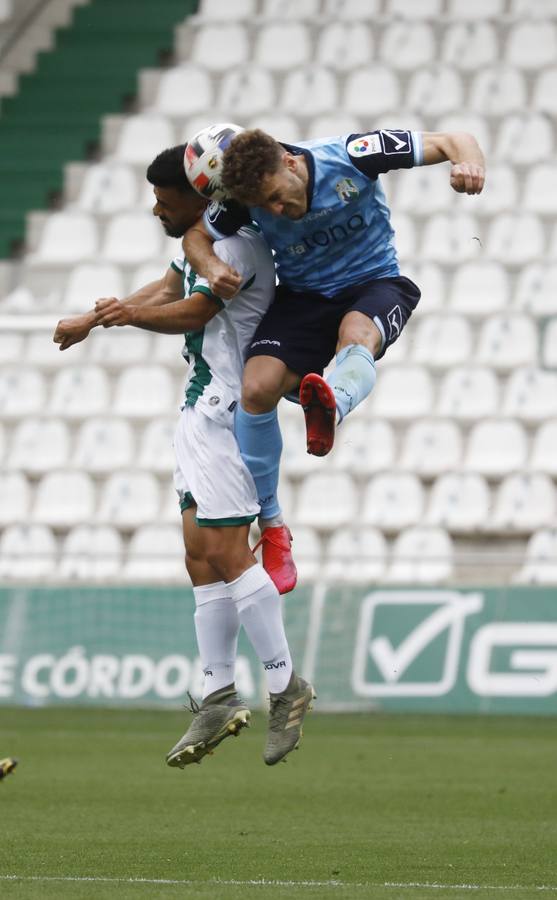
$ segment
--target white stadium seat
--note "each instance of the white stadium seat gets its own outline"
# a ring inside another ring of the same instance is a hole
[[[491,147],[491,131],[485,116],[480,115],[474,111],[467,112],[458,110],[442,116],[437,120],[435,130],[440,131],[462,131],[471,132],[476,138],[485,154],[490,155]],[[468,198],[462,198],[469,206],[472,201]]]
[[[153,419],[146,427],[143,433],[137,460],[139,466],[147,470],[163,474],[169,474],[174,470],[175,460],[173,448],[173,440],[177,422],[176,417]]]
[[[304,420],[298,417],[294,420],[289,418],[282,423],[281,428],[283,440],[283,450],[281,460],[281,469],[288,478],[299,478],[315,472],[317,467],[315,457],[307,453],[306,436]],[[328,467],[329,461],[328,457],[322,464]]]
[[[538,259],[543,256],[545,244],[545,237],[543,225],[539,219],[531,214],[512,214],[508,213],[494,219],[490,227],[486,242],[486,252],[490,258],[499,262],[513,266],[525,264]]]
[[[433,369],[443,369],[464,363],[472,356],[473,339],[471,326],[465,317],[456,315],[432,315],[423,317],[419,322],[412,337],[412,361],[429,367]]]
[[[69,456],[70,438],[67,425],[59,419],[47,419],[31,417],[18,424],[13,436],[10,453],[7,462],[8,468],[21,470],[33,474],[46,472],[51,469],[62,468],[67,464]]]
[[[392,368],[379,373],[376,387],[371,397],[371,410],[373,416],[396,420],[413,419],[421,415],[426,415],[431,411],[433,404],[433,385],[431,376],[424,367],[412,366],[406,366],[399,368]]]
[[[284,72],[309,62],[312,56],[308,30],[304,24],[290,22],[286,23],[270,24],[261,28],[257,37],[253,57],[253,62],[272,71],[279,72]],[[318,61],[328,64],[325,60]]]
[[[47,473],[37,486],[34,506],[32,510],[32,521],[58,528],[64,528],[90,521],[93,515],[95,506],[95,488],[91,479],[87,474],[80,472],[61,471]]]
[[[452,265],[470,260],[479,255],[480,250],[479,227],[473,217],[465,213],[448,214],[440,213],[431,216],[426,222],[423,232],[421,251],[423,258],[430,261]]]
[[[135,329],[125,329],[115,328],[107,329],[97,328],[88,339],[89,361],[102,366],[106,369],[123,369],[132,364],[151,362],[151,350],[154,336],[146,331]]]
[[[2,462],[4,457],[7,444],[6,437],[6,431],[2,423],[0,421],[0,462]]]
[[[505,0],[449,0],[448,11],[448,15],[450,19],[463,20],[469,20],[494,19],[504,11]]]
[[[375,57],[371,34],[367,24],[357,23],[334,22],[323,29],[318,39],[316,54],[316,60],[321,64],[330,67],[334,70],[345,71],[368,65]]]
[[[369,19],[374,17],[379,11],[381,0],[323,0],[324,5],[323,10],[324,15],[333,19],[346,20],[350,22],[361,20],[369,21]]]
[[[469,435],[464,464],[465,468],[478,473],[488,478],[499,478],[516,471],[521,471],[526,463],[528,451],[528,440],[523,427],[517,422],[513,420],[485,420],[474,425]]]
[[[542,365],[548,368],[557,369],[557,317],[547,323],[544,334],[542,351],[541,356]]]
[[[130,266],[159,256],[162,250],[163,230],[160,224],[154,217],[147,213],[119,213],[109,220],[103,244],[101,257],[109,262]]]
[[[397,172],[394,178],[394,199],[392,204],[393,210],[411,213],[415,216],[430,216],[432,212],[449,210],[453,203],[453,192],[450,186],[450,170],[448,165],[439,165],[414,168]]]
[[[388,65],[396,70],[411,71],[420,66],[426,65],[434,61],[436,55],[434,34],[430,25],[423,22],[418,23],[404,22],[399,21],[387,26],[383,34],[380,49],[380,58]]]
[[[75,450],[72,460],[73,466],[95,474],[110,473],[120,468],[125,468],[134,463],[134,447],[135,443],[132,429],[128,421],[112,418],[90,417],[81,427],[77,437]]]
[[[26,580],[41,579],[54,574],[56,565],[57,545],[56,540],[50,529],[41,525],[12,525],[4,531],[0,538],[0,577],[9,579],[13,578]]]
[[[548,528],[537,531],[529,538],[525,554],[524,564],[514,578],[515,583],[530,584],[552,584],[557,585],[557,528]]]
[[[540,19],[544,20],[557,17],[557,4],[556,0],[510,0],[510,15],[520,19]]]
[[[483,190],[481,194],[474,197],[474,212],[479,216],[491,216],[503,212],[515,210],[518,204],[519,192],[517,175],[515,169],[509,164],[489,164],[489,179],[488,188]]]
[[[323,574],[328,581],[337,582],[343,584],[364,585],[368,586],[382,579],[385,569],[388,551],[386,539],[380,530],[372,527],[361,527],[352,530],[344,529],[331,537],[327,545]]]
[[[500,392],[498,381],[495,375],[491,369],[474,366],[454,368],[445,375],[441,384],[437,411],[441,415],[447,417],[453,417],[460,421],[472,421],[478,418],[493,415],[498,411]]]
[[[270,72],[262,67],[241,67],[231,70],[225,74],[221,83],[217,103],[217,108],[225,110],[234,110],[234,116],[248,116],[265,113],[276,106],[276,93],[274,80]]]
[[[322,572],[322,564],[321,560],[322,552],[321,542],[318,535],[313,529],[301,526],[296,528],[293,537],[293,551],[295,554],[296,565],[298,576],[297,583],[302,584],[318,580]]]
[[[71,271],[64,290],[62,305],[64,313],[78,313],[87,311],[93,308],[97,299],[112,297],[122,298],[125,296],[122,272],[115,266],[110,264],[82,263],[74,267]]]
[[[4,419],[18,419],[44,410],[46,388],[44,378],[41,372],[31,367],[18,368],[14,366],[0,369],[0,416]]]
[[[129,528],[156,521],[158,516],[160,500],[159,486],[155,477],[149,473],[129,471],[112,474],[102,488],[96,520],[100,523],[113,525],[123,528]]]
[[[493,511],[488,523],[488,528],[496,532],[506,531],[523,532],[531,532],[539,528],[555,525],[557,512],[557,493],[550,477],[542,473],[526,474],[522,473],[508,476],[501,484],[495,497]]]
[[[481,529],[487,518],[490,506],[490,494],[488,486],[484,478],[475,474],[446,474],[437,479],[432,488],[424,521],[426,524],[443,526],[453,533],[472,533]]]
[[[362,515],[362,522],[368,525],[373,525],[387,531],[397,531],[407,526],[413,525],[421,521],[425,499],[424,489],[420,481],[414,474],[406,473],[399,474],[385,473],[374,477],[369,484],[364,495]]]
[[[486,115],[498,117],[517,111],[521,111],[527,107],[526,85],[523,73],[511,66],[495,65],[481,70],[475,75],[470,89],[469,106],[476,112]]]
[[[508,62],[519,67],[527,69],[537,69],[554,63],[557,56],[557,30],[554,24],[548,21],[542,22],[521,22],[512,26],[507,37],[505,52],[505,57]]]
[[[201,0],[198,15],[204,19],[221,21],[234,20],[249,20],[253,18],[256,13],[256,8],[257,0],[234,0],[234,3],[227,3],[223,4],[221,0]]]
[[[57,372],[64,368],[68,368],[86,363],[88,345],[85,341],[73,346],[62,352],[58,344],[54,344],[49,333],[43,329],[29,333],[27,340],[24,359],[32,360],[33,364],[46,374],[49,371]]]
[[[28,258],[30,263],[65,265],[93,258],[97,255],[99,243],[97,225],[93,218],[88,214],[80,212],[68,212],[62,211],[49,214],[40,238],[36,254]]]
[[[7,474],[0,472],[0,525],[2,526],[14,523],[26,523],[31,499],[31,490],[28,481],[22,473],[18,472]]]
[[[122,570],[122,578],[127,582],[155,580],[159,583],[167,581],[186,581],[186,573],[184,559],[184,550],[182,530],[178,525],[145,525],[137,530],[133,535],[129,544],[127,560]]]
[[[50,402],[48,406],[49,413],[70,419],[84,419],[92,415],[105,412],[109,403],[110,387],[107,373],[100,366],[71,366],[56,375],[52,384]]]
[[[443,115],[461,107],[463,102],[463,88],[461,75],[453,67],[438,64],[434,64],[425,68],[419,69],[411,74],[407,89],[405,106],[409,109],[432,116]]]
[[[543,215],[555,216],[557,209],[557,164],[546,163],[537,165],[527,173],[524,189],[523,203],[526,210]]]
[[[412,19],[436,19],[442,11],[442,0],[413,0],[412,4],[404,0],[387,0],[386,14],[395,18]]]
[[[340,114],[330,114],[319,116],[309,122],[306,131],[306,139],[312,139],[321,137],[324,135],[329,135],[333,136],[346,134],[361,133],[364,126],[360,120],[355,116],[350,114],[341,112]]]
[[[524,367],[513,372],[508,379],[503,398],[502,411],[503,415],[519,418],[527,422],[536,423],[557,416],[557,373],[548,372],[534,367]]]
[[[368,64],[359,68],[347,76],[341,108],[351,113],[359,115],[363,118],[396,108],[399,103],[400,91],[398,80],[396,76],[387,66]],[[364,131],[372,127],[370,123]]]
[[[277,19],[281,21],[288,19],[303,19],[312,21],[320,12],[321,0],[263,0],[262,16],[266,19]]]
[[[258,128],[274,136],[277,140],[292,143],[302,139],[302,133],[299,121],[292,116],[278,113],[266,116],[260,115],[251,120],[247,124],[247,128]]]
[[[444,529],[431,527],[414,527],[403,531],[396,539],[393,546],[391,563],[385,575],[385,582],[405,584],[413,583],[422,584],[436,584],[447,580],[453,573],[453,549],[450,536]]]
[[[473,72],[496,61],[497,57],[497,38],[493,25],[487,22],[476,21],[457,23],[449,26],[445,32],[440,55],[443,62],[454,66],[465,71]]]
[[[387,422],[381,420],[367,421],[363,419],[353,419],[352,414],[337,429],[335,444],[328,458],[332,467],[337,470],[341,470],[353,473],[356,477],[365,476],[380,471],[392,468],[395,458],[395,437],[393,429]]]
[[[489,365],[497,371],[505,372],[513,370],[518,366],[533,365],[538,359],[538,335],[534,322],[528,316],[519,314],[509,315],[505,314],[492,316],[483,324],[477,344],[477,362],[482,365]]]
[[[405,275],[410,278],[420,287],[422,294],[422,299],[413,313],[414,317],[430,313],[442,309],[445,305],[447,297],[447,288],[445,274],[437,263],[413,261],[412,264],[406,263],[403,270]],[[382,362],[382,366],[388,361],[392,353],[392,347]],[[401,336],[403,339],[406,329]]]
[[[337,80],[329,69],[318,66],[305,66],[289,73],[285,79],[280,94],[278,106],[283,110],[294,115],[306,116],[329,112],[338,106],[338,89]]]
[[[534,437],[529,463],[529,470],[543,472],[557,478],[557,419],[552,419],[541,424]]]
[[[406,469],[424,478],[429,478],[459,468],[462,457],[462,439],[460,429],[453,421],[424,420],[412,424],[406,433],[401,451],[399,464],[402,469]]]
[[[553,115],[557,114],[557,67],[553,67],[542,70],[537,77],[533,91],[531,105],[533,110],[537,112],[548,113]]]
[[[536,316],[548,316],[557,314],[557,265],[547,265],[540,263],[533,263],[523,268],[519,274],[514,299],[514,304],[517,309],[527,311]]]
[[[197,66],[185,65],[169,69],[162,73],[154,105],[155,111],[165,116],[178,117],[190,116],[195,113],[202,113],[213,105],[213,89],[211,79],[207,72]],[[150,155],[151,159],[164,148],[172,145],[174,141],[161,141],[158,134],[155,139],[149,137]],[[165,128],[170,131],[171,127],[167,120],[159,116],[155,128],[161,131]],[[119,152],[118,157],[128,160],[128,154]],[[158,149],[153,155],[152,146],[156,141]],[[144,158],[130,161],[143,162],[151,161]],[[134,152],[130,142],[129,151]],[[137,153],[142,153],[138,148]]]
[[[552,126],[550,121],[546,116],[538,114],[510,115],[503,120],[498,131],[493,153],[494,158],[499,161],[509,161],[515,165],[530,166],[537,162],[545,162],[552,157],[554,144]]]
[[[25,338],[23,333],[19,333],[11,330],[0,333],[0,366],[4,367],[8,364],[19,362],[24,358],[24,348]]]
[[[77,207],[83,211],[103,215],[109,215],[119,211],[134,208],[138,199],[138,185],[135,173],[128,165],[122,164],[99,163],[90,166],[86,171],[77,200]]]
[[[70,530],[63,543],[59,569],[61,576],[67,579],[86,581],[96,581],[115,580],[119,578],[122,561],[122,539],[120,533],[112,527],[104,526],[78,525]]]
[[[225,72],[234,66],[247,64],[249,59],[249,52],[248,33],[243,24],[220,23],[216,25],[208,25],[200,28],[195,37],[191,57],[192,62],[201,69],[207,69],[212,72]]]
[[[449,304],[451,311],[460,312],[469,316],[484,316],[503,308],[510,303],[510,290],[508,273],[502,265],[496,262],[480,261],[466,263],[458,267],[452,285]]]
[[[130,366],[120,375],[115,389],[114,410],[117,414],[134,418],[149,418],[175,409],[175,387],[173,379],[165,367],[154,365]]]
[[[298,491],[298,499],[294,518],[295,524],[316,528],[321,531],[332,531],[337,528],[352,523],[357,514],[358,508],[358,495],[352,479],[345,473],[315,473],[307,476]]]

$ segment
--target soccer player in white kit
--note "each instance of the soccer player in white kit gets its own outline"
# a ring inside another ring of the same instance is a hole
[[[217,245],[219,257],[242,274],[243,287],[233,299],[225,302],[211,292],[207,280],[199,277],[182,255],[175,259],[165,277],[122,302],[114,298],[98,299],[94,311],[59,323],[53,339],[64,349],[86,336],[93,325],[108,327],[130,325],[160,333],[185,333],[184,355],[189,363],[184,402],[175,435],[176,466],[174,480],[182,513],[187,568],[194,586],[196,635],[204,673],[202,705],[190,701],[194,718],[185,734],[167,754],[167,764],[181,767],[199,761],[226,737],[236,733],[249,722],[250,711],[237,694],[233,680],[239,630],[242,625],[265,669],[270,698],[269,730],[263,760],[272,766],[300,743],[302,721],[313,699],[313,687],[294,673],[283,622],[281,600],[273,581],[254,557],[248,542],[249,526],[260,511],[254,481],[242,459],[234,435],[234,414],[240,395],[245,352],[255,330],[274,297],[275,273],[272,255],[258,228],[249,226]],[[154,186],[156,201],[153,211],[169,235],[179,238],[196,221],[206,204],[187,183],[183,168],[184,144],[161,153],[148,168],[147,178]]]

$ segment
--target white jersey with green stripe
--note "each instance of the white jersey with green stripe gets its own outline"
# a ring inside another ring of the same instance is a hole
[[[190,363],[185,389],[185,401],[188,406],[197,405],[213,420],[229,424],[233,408],[240,397],[245,354],[257,326],[273,299],[276,279],[273,256],[258,227],[247,226],[240,229],[236,235],[215,243],[214,249],[219,258],[237,270],[242,275],[243,287],[233,299],[224,301],[213,294],[207,280],[196,273],[183,255],[176,257],[170,265],[183,276],[185,298],[201,292],[215,299],[222,308],[201,330],[186,333],[183,357]]]

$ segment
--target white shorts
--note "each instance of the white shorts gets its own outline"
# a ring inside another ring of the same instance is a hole
[[[179,497],[181,511],[197,504],[196,522],[201,526],[235,526],[252,522],[260,511],[254,481],[242,458],[232,429],[216,422],[203,413],[198,406],[185,406],[181,413],[174,439],[176,462],[174,485]]]

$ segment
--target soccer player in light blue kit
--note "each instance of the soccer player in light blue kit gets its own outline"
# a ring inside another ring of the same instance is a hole
[[[425,133],[387,129],[286,145],[257,129],[238,134],[224,154],[221,181],[231,201],[210,204],[202,222],[189,231],[184,242],[188,257],[219,296],[233,295],[240,283],[237,274],[221,263],[212,251],[212,241],[232,234],[249,221],[256,220],[274,252],[279,283],[275,299],[255,333],[247,355],[241,403],[236,416],[236,436],[244,458],[254,478],[260,502],[264,565],[282,593],[294,588],[296,573],[290,550],[291,535],[282,519],[277,494],[279,464],[282,444],[276,408],[281,397],[298,390],[306,421],[308,452],[322,457],[333,447],[335,426],[371,392],[376,380],[375,363],[400,334],[421,296],[418,286],[400,274],[389,212],[378,176],[391,170],[450,161],[450,186],[459,193],[480,194],[484,183],[484,157],[475,137],[465,133]],[[325,380],[320,376],[336,352],[336,366]]]

